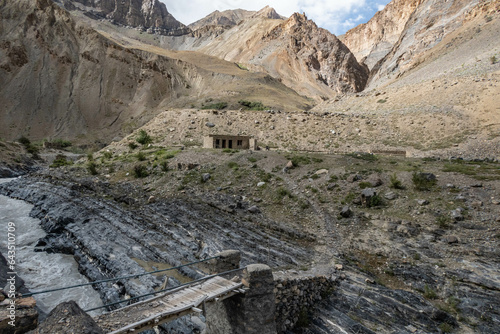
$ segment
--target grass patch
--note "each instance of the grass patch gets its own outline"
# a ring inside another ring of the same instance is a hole
[[[73,164],[73,162],[69,160],[67,160],[66,156],[62,154],[58,154],[53,162],[50,166],[52,168],[56,168]]]
[[[378,159],[374,154],[362,152],[358,152],[354,153],[346,154],[346,156],[362,160],[372,162],[377,161]]]
[[[310,158],[306,156],[296,155],[292,156],[288,155],[285,157],[290,160],[292,163],[294,167],[298,167],[301,165],[307,165],[311,163],[311,159]]]
[[[146,156],[144,152],[141,151],[137,153],[136,156],[137,160],[140,161],[144,161],[146,160]]]
[[[248,71],[248,69],[244,64],[240,63],[235,63],[239,69],[243,70]]]
[[[360,188],[363,189],[372,187],[372,184],[369,182],[363,181],[365,182],[360,182],[359,185]]]
[[[387,101],[387,99],[381,99],[377,100],[377,103],[386,103]]]
[[[207,105],[204,105],[200,108],[204,110],[211,109],[220,110],[225,109],[228,105],[228,103],[226,102],[217,102],[219,103],[215,103]]]
[[[265,106],[264,106],[262,102],[258,101],[253,101],[242,100],[238,101],[238,103],[243,106],[250,110],[265,110],[269,108]]]
[[[235,162],[232,161],[228,163],[227,166],[232,169],[236,171],[237,170],[239,169],[239,165]]]
[[[431,190],[431,188],[435,186],[437,181],[434,175],[429,173],[424,173],[414,172],[412,176],[412,181],[416,190],[423,191],[427,191]]]
[[[282,187],[281,187],[276,190],[276,193],[279,199],[283,199],[283,198],[287,197],[291,199],[295,198],[294,197],[292,193],[287,189]]]

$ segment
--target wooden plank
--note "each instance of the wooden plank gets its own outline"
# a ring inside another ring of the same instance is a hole
[[[230,281],[220,277],[215,277],[202,283],[176,290],[175,293],[164,294],[158,297],[154,297],[144,301],[130,305],[124,308],[96,317],[97,323],[107,330],[114,334],[123,333],[133,329],[141,331],[175,319],[181,316],[194,312],[193,308],[198,309],[201,304],[205,302],[214,302],[217,300],[222,300],[239,293],[243,284]],[[122,326],[123,322],[131,321],[132,323],[120,328],[113,328],[117,325]]]

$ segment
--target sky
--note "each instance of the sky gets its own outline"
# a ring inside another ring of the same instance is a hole
[[[272,7],[281,15],[288,17],[295,12],[305,13],[308,18],[313,20],[318,26],[324,28],[337,35],[343,34],[348,30],[362,23],[366,22],[378,11],[383,9],[390,0],[250,0],[190,0],[186,1],[172,0],[159,0],[165,3],[169,12],[178,20],[187,25],[196,21],[206,16],[216,10],[222,11],[229,9],[234,9],[259,10],[268,5]]]

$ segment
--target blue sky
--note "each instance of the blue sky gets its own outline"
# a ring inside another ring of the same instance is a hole
[[[236,9],[239,8],[249,10],[258,10],[268,5],[274,8],[280,14],[287,17],[296,12],[302,13],[305,12],[308,18],[316,22],[317,25],[328,30],[336,35],[340,35],[359,24],[367,22],[376,12],[384,8],[385,5],[391,1],[387,0],[254,0],[250,1],[244,0],[191,0],[187,1],[171,0],[160,0],[166,4],[169,11],[175,18],[185,24],[189,24],[207,15],[216,10]]]

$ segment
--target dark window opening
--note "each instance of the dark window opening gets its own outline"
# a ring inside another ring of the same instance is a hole
[[[220,139],[216,139],[215,144],[215,148],[220,148]]]
[[[242,147],[243,145],[243,140],[237,140],[237,147]]]
[[[233,141],[232,140],[228,140],[228,148],[232,148],[232,143]]]

